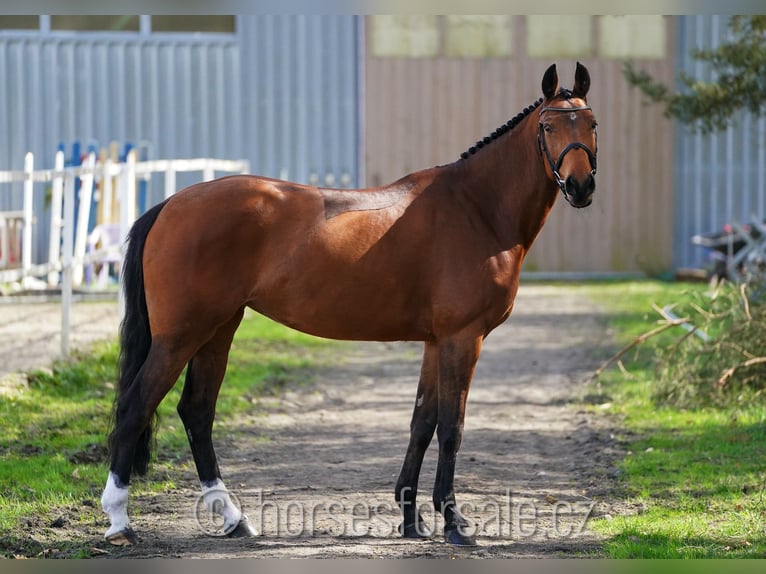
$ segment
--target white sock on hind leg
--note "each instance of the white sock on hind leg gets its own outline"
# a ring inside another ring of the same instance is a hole
[[[120,482],[118,478],[114,473],[110,472],[108,476],[107,482],[101,498],[101,502],[103,511],[108,514],[111,525],[104,536],[107,538],[129,527],[127,511],[127,505],[129,493],[127,486],[117,486]]]
[[[204,501],[209,512],[214,512],[222,516],[224,519],[223,531],[227,534],[234,530],[239,523],[242,517],[241,511],[233,502],[223,482],[219,479],[214,483],[207,486],[202,483],[201,488]]]

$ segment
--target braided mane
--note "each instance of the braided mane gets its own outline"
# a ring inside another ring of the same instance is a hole
[[[531,105],[527,107],[507,122],[498,128],[488,136],[476,142],[476,144],[461,154],[461,159],[467,159],[481,148],[490,143],[514,128],[528,115],[542,104],[544,98],[540,98]]]

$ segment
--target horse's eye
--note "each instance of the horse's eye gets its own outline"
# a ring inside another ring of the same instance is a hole
[[[552,126],[551,125],[546,123],[543,127],[544,127],[544,129],[547,133],[551,133],[553,130]]]
[[[594,120],[591,125],[591,128],[595,130],[599,124]]]

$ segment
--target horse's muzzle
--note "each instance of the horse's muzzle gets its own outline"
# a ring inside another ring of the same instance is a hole
[[[592,196],[595,190],[595,177],[590,173],[581,181],[571,175],[566,178],[564,189],[564,195],[570,205],[576,208],[583,208],[589,206],[592,202]]]

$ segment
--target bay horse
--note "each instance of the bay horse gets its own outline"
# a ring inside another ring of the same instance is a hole
[[[394,493],[403,518],[399,531],[406,538],[420,538],[432,535],[415,505],[423,456],[435,432],[438,439],[438,461],[432,501],[443,517],[445,541],[457,545],[475,545],[467,519],[458,511],[453,487],[456,458],[461,441],[467,396],[484,338],[511,315],[522,261],[542,227],[560,191],[573,208],[590,206],[595,185],[597,143],[595,118],[586,98],[590,84],[589,70],[577,62],[573,89],[560,89],[555,63],[542,77],[542,97],[451,163],[410,174],[385,187],[353,190],[326,189],[256,176],[232,176],[190,186],[147,211],[132,226],[122,270],[126,308],[120,331],[120,370],[109,437],[110,467],[101,502],[111,524],[104,537],[115,546],[138,542],[127,515],[130,474],[147,472],[157,407],[188,364],[178,412],[185,427],[207,507],[222,516],[224,533],[233,537],[255,535],[247,518],[232,501],[223,482],[211,441],[215,407],[231,344],[246,307],[304,333],[338,340],[424,341],[424,353],[406,453]]]

